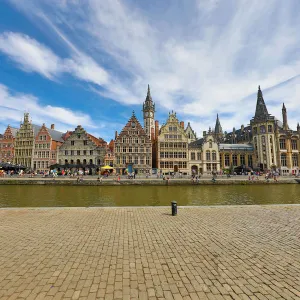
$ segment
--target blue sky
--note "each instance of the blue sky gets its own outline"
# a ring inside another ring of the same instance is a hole
[[[114,137],[114,130],[120,131],[134,110],[142,123],[142,104],[146,96],[147,84],[150,84],[152,97],[156,104],[156,119],[163,123],[171,110],[176,111],[180,120],[191,123],[199,137],[209,126],[213,126],[218,112],[223,129],[227,131],[248,124],[255,111],[257,86],[261,85],[269,112],[281,120],[282,101],[287,107],[290,127],[295,128],[300,119],[300,0],[250,0],[197,0],[183,1],[175,0],[153,1],[129,0],[125,1],[109,0],[54,0],[50,1],[42,0],[5,0],[0,2],[0,133],[8,124],[18,126],[25,111],[29,112],[35,124],[55,124],[61,131],[72,130],[80,123],[87,131],[108,141]]]

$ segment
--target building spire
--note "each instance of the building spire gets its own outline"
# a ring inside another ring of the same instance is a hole
[[[283,102],[282,111],[283,124],[283,128],[284,130],[288,130],[289,128],[287,120],[287,111],[284,103]]]
[[[223,133],[219,118],[218,113],[217,115],[215,127],[215,134],[221,134]]]
[[[269,115],[267,108],[264,101],[262,92],[260,88],[260,86],[258,86],[257,101],[255,114],[254,119],[259,120],[264,120],[268,119]]]
[[[146,101],[148,101],[152,102],[151,92],[150,91],[150,87],[148,83],[148,87]]]

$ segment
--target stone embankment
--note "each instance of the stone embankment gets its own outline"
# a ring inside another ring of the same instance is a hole
[[[90,186],[101,185],[106,186],[125,185],[166,186],[170,185],[175,186],[186,185],[256,185],[279,184],[295,184],[300,183],[300,179],[290,178],[282,178],[277,181],[271,180],[268,181],[263,178],[258,179],[260,180],[237,179],[217,179],[214,183],[210,178],[202,179],[198,182],[194,182],[190,179],[172,179],[168,180],[156,179],[122,179],[119,181],[112,179],[103,179],[102,182],[98,181],[96,178],[90,179],[92,178],[85,178],[81,181],[78,182],[76,178],[72,179],[68,178],[14,178],[10,179],[6,178],[0,178],[0,185],[65,185],[69,186],[76,185]]]

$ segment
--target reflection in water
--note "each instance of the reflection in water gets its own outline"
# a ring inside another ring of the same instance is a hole
[[[65,206],[75,207],[100,206],[153,206],[170,205],[171,201],[176,200],[178,204],[183,206],[190,205],[239,205],[243,204],[247,205],[252,204],[282,204],[295,203],[300,204],[300,185],[285,184],[285,185],[249,185],[244,186],[234,185],[222,186],[224,185],[204,186],[89,186],[4,186],[0,186],[0,207],[42,207]]]

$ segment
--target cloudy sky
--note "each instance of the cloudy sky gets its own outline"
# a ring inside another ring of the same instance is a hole
[[[190,123],[199,136],[210,126],[214,126],[216,114],[219,113],[222,126],[226,131],[248,124],[255,111],[257,88],[260,83],[270,113],[281,119],[281,107],[283,101],[287,107],[290,127],[295,129],[300,116],[300,0],[187,0],[183,1],[175,0],[126,0],[122,1],[112,0],[48,0],[2,0],[0,6],[0,133],[9,125],[18,126],[25,111],[30,113],[32,120],[35,124],[56,124],[56,128],[63,131],[74,129],[79,123],[91,133],[109,140],[114,137],[114,130],[120,131],[134,110],[142,122],[142,104],[145,99],[148,84],[150,84],[152,97],[156,104],[156,119],[163,123],[171,110],[176,111],[180,120]]]

